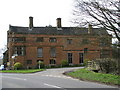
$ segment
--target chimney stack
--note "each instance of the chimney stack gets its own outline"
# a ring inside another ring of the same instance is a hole
[[[88,26],[88,34],[92,34],[92,25],[90,23]]]
[[[57,28],[61,28],[61,18],[58,18],[56,19],[57,23]]]
[[[30,16],[29,19],[29,29],[32,29],[33,27],[33,17]]]

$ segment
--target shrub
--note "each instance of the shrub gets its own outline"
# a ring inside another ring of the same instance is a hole
[[[23,66],[20,62],[16,62],[14,65],[14,69],[19,70],[20,68],[21,70]]]
[[[69,66],[68,61],[66,60],[62,60],[61,64],[63,68],[64,67]]]
[[[118,70],[118,64],[117,60],[108,58],[103,58],[105,59],[98,59],[95,61],[99,67],[100,71],[106,73],[118,74],[119,73]]]

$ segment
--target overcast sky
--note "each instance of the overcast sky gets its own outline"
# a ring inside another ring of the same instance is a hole
[[[25,26],[25,27],[29,25],[29,16],[33,16],[34,18],[34,26],[45,26],[49,25],[56,26],[56,18],[60,17],[61,19],[62,17],[62,26],[68,26],[68,27],[72,25],[70,22],[72,16],[73,2],[75,0],[0,0],[0,31],[0,49],[3,48],[7,41],[7,31],[9,28],[9,24],[13,25],[14,26]]]

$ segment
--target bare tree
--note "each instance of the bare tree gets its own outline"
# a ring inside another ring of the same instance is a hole
[[[107,30],[112,31],[115,36],[118,40],[119,42],[120,40],[120,0],[75,0],[75,7],[73,15],[75,15],[74,23],[75,23],[81,26],[84,26],[89,23],[93,25],[94,26],[100,27],[104,27]]]

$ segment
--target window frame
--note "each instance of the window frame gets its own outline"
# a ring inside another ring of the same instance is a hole
[[[37,37],[36,40],[36,42],[44,42],[44,38],[42,37]]]
[[[58,42],[56,41],[58,40],[54,37],[50,37],[52,38],[49,38],[49,42],[54,43]]]
[[[14,54],[17,54],[19,56],[25,56],[26,54],[26,47],[24,46],[15,46],[14,49]]]
[[[15,37],[11,39],[13,40],[11,41],[16,42],[26,42],[26,38],[24,37]]]
[[[67,44],[69,44],[69,45],[73,43],[73,40],[71,39],[67,39]]]
[[[90,40],[86,38],[82,39],[82,44],[90,44]]]
[[[87,54],[88,52],[88,48],[84,48],[84,54]]]
[[[72,64],[73,62],[73,53],[67,53],[67,59],[69,64]]]
[[[79,53],[79,63],[82,64],[84,63],[84,53]]]
[[[56,64],[56,60],[54,59],[50,59],[49,62],[50,65],[55,65]]]
[[[50,57],[56,57],[56,49],[57,48],[54,47],[50,48]]]
[[[32,64],[32,60],[26,60],[26,64],[28,65]]]
[[[43,48],[37,48],[37,56],[38,58],[42,58],[43,56]],[[42,49],[41,50],[41,51],[38,50]]]

